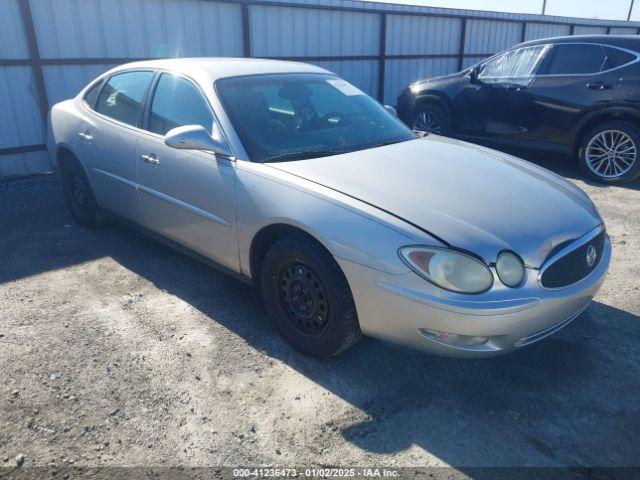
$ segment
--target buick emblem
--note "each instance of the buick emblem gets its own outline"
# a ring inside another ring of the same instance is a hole
[[[586,262],[588,267],[592,267],[595,263],[597,258],[597,253],[595,248],[593,245],[589,245],[587,249],[586,258]]]

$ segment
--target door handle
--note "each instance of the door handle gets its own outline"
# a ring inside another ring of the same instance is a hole
[[[595,83],[589,83],[585,85],[587,89],[596,90],[602,90],[611,89],[613,85],[609,84],[606,84],[602,82],[597,82]]]
[[[90,142],[93,140],[93,136],[87,131],[83,132],[79,132],[78,135],[79,137],[88,142]]]
[[[160,161],[159,160],[155,154],[151,153],[152,154],[143,154],[140,156],[141,160],[154,166],[154,167],[159,165]]]
[[[509,90],[515,91],[517,92],[522,91],[527,89],[527,87],[523,85],[511,85],[506,88]]]

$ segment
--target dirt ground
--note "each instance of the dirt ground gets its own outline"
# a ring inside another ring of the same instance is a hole
[[[56,469],[92,467],[245,466],[453,466],[449,472],[474,472],[473,467],[566,467],[584,479],[589,467],[640,466],[640,185],[610,188],[585,182],[576,168],[564,158],[547,157],[542,164],[566,176],[590,194],[603,215],[615,248],[607,280],[593,303],[578,320],[554,336],[521,351],[495,359],[476,361],[437,358],[367,339],[340,358],[323,363],[303,356],[281,341],[270,324],[255,290],[118,224],[94,232],[75,226],[64,205],[57,175],[0,181],[0,475],[36,467]]]

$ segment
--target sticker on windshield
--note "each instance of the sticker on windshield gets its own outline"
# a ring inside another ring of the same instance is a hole
[[[360,95],[364,95],[364,93],[356,87],[352,85],[346,81],[341,79],[330,79],[326,81],[345,95],[349,96]]]

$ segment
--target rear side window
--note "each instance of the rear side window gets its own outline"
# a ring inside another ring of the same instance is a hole
[[[607,58],[603,47],[599,45],[583,44],[557,44],[550,50],[548,58],[542,70],[542,74],[556,75],[579,74],[590,74],[597,73],[603,70]]]
[[[101,91],[94,109],[100,113],[114,119],[129,125],[136,126],[138,122],[139,116],[142,108],[142,104],[146,91],[153,76],[153,72],[141,71],[123,73],[112,76]]]
[[[164,135],[170,130],[177,127],[187,125],[200,125],[210,132],[213,124],[213,115],[206,100],[193,84],[186,79],[168,74],[163,74],[158,82],[151,106],[149,117],[149,130],[160,135]]]
[[[608,60],[608,68],[617,68],[624,65],[629,63],[637,59],[636,55],[630,53],[616,48],[605,46],[605,50],[607,54]]]
[[[91,107],[93,108],[95,104],[98,95],[103,82],[99,81],[89,89],[86,93],[84,97],[84,101]]]

